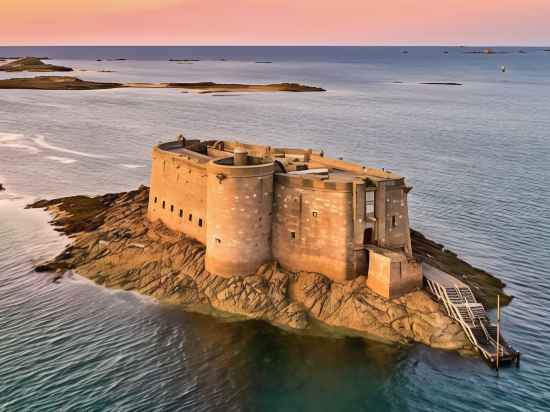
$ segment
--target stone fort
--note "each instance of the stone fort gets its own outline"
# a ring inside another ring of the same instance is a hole
[[[295,272],[303,271],[320,273],[337,282],[344,282],[362,275],[367,276],[367,287],[387,298],[393,298],[422,287],[422,268],[412,255],[408,213],[407,195],[411,189],[402,177],[392,172],[351,163],[325,156],[323,152],[310,149],[277,148],[233,141],[191,140],[181,137],[176,141],[159,144],[153,148],[148,217],[151,221],[160,220],[169,228],[181,232],[206,246],[205,269],[211,273],[225,277],[252,275],[264,263],[276,261],[285,269]]]

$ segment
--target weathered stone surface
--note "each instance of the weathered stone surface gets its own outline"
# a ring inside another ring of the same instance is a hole
[[[319,323],[345,333],[398,343],[419,342],[434,347],[451,350],[466,350],[471,347],[460,327],[445,314],[440,306],[431,300],[425,292],[418,291],[394,300],[385,300],[368,289],[364,276],[342,284],[333,282],[321,274],[304,272],[287,274],[275,262],[261,266],[253,276],[228,278],[218,277],[204,270],[205,247],[198,242],[165,228],[162,224],[149,222],[145,217],[149,190],[143,186],[138,190],[122,194],[100,196],[95,198],[77,197],[38,202],[31,207],[46,207],[54,217],[53,224],[73,240],[66,250],[50,262],[40,266],[40,270],[61,271],[72,269],[106,287],[137,291],[154,297],[159,300],[183,305],[190,310],[205,306],[221,312],[227,312],[248,318],[261,319],[288,329],[302,330],[314,327],[313,323]]]

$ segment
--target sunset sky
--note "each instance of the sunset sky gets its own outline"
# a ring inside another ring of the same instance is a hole
[[[550,0],[341,0],[337,1],[309,0],[0,0],[0,45],[89,44],[163,44],[167,45],[206,44],[269,44],[342,44],[357,45],[420,44],[517,45],[550,45]]]

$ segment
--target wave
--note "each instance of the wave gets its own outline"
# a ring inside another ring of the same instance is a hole
[[[58,163],[67,164],[71,164],[77,162],[77,160],[63,157],[52,156],[48,156],[45,158],[52,160],[60,162]]]
[[[75,271],[68,271],[63,275],[62,279],[69,281],[73,283],[85,285],[94,287],[102,290],[106,294],[114,296],[118,296],[124,298],[130,298],[131,301],[136,301],[142,304],[153,305],[159,304],[159,301],[153,297],[141,294],[138,292],[129,290],[111,289],[98,284],[91,280],[79,274]]]
[[[24,136],[22,134],[10,133],[0,132],[0,143],[1,143],[18,140]]]
[[[36,138],[33,138],[34,143],[39,146],[43,148],[55,151],[72,154],[85,157],[94,158],[109,158],[109,156],[93,154],[88,153],[74,150],[68,149],[50,144],[50,143],[46,142],[45,137],[39,134]]]
[[[120,164],[120,166],[131,169],[146,167],[144,165],[132,164]]]
[[[6,133],[0,132],[0,147],[5,148],[9,148],[22,149],[27,151],[33,154],[38,154],[41,150],[33,146],[26,145],[21,143],[15,143],[25,136],[21,134],[11,133]]]

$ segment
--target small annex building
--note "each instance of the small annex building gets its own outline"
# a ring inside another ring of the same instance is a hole
[[[160,220],[168,227],[195,239],[206,246],[206,271],[225,277],[252,275],[262,264],[275,260],[288,271],[304,271],[320,273],[337,282],[351,280],[360,275],[367,275],[367,285],[375,292],[387,298],[393,298],[422,287],[422,268],[412,255],[409,225],[407,196],[411,188],[406,185],[404,178],[391,172],[326,157],[323,152],[306,149],[275,148],[232,141],[188,140],[181,137],[178,141],[163,143],[153,148],[148,217],[151,221]]]

